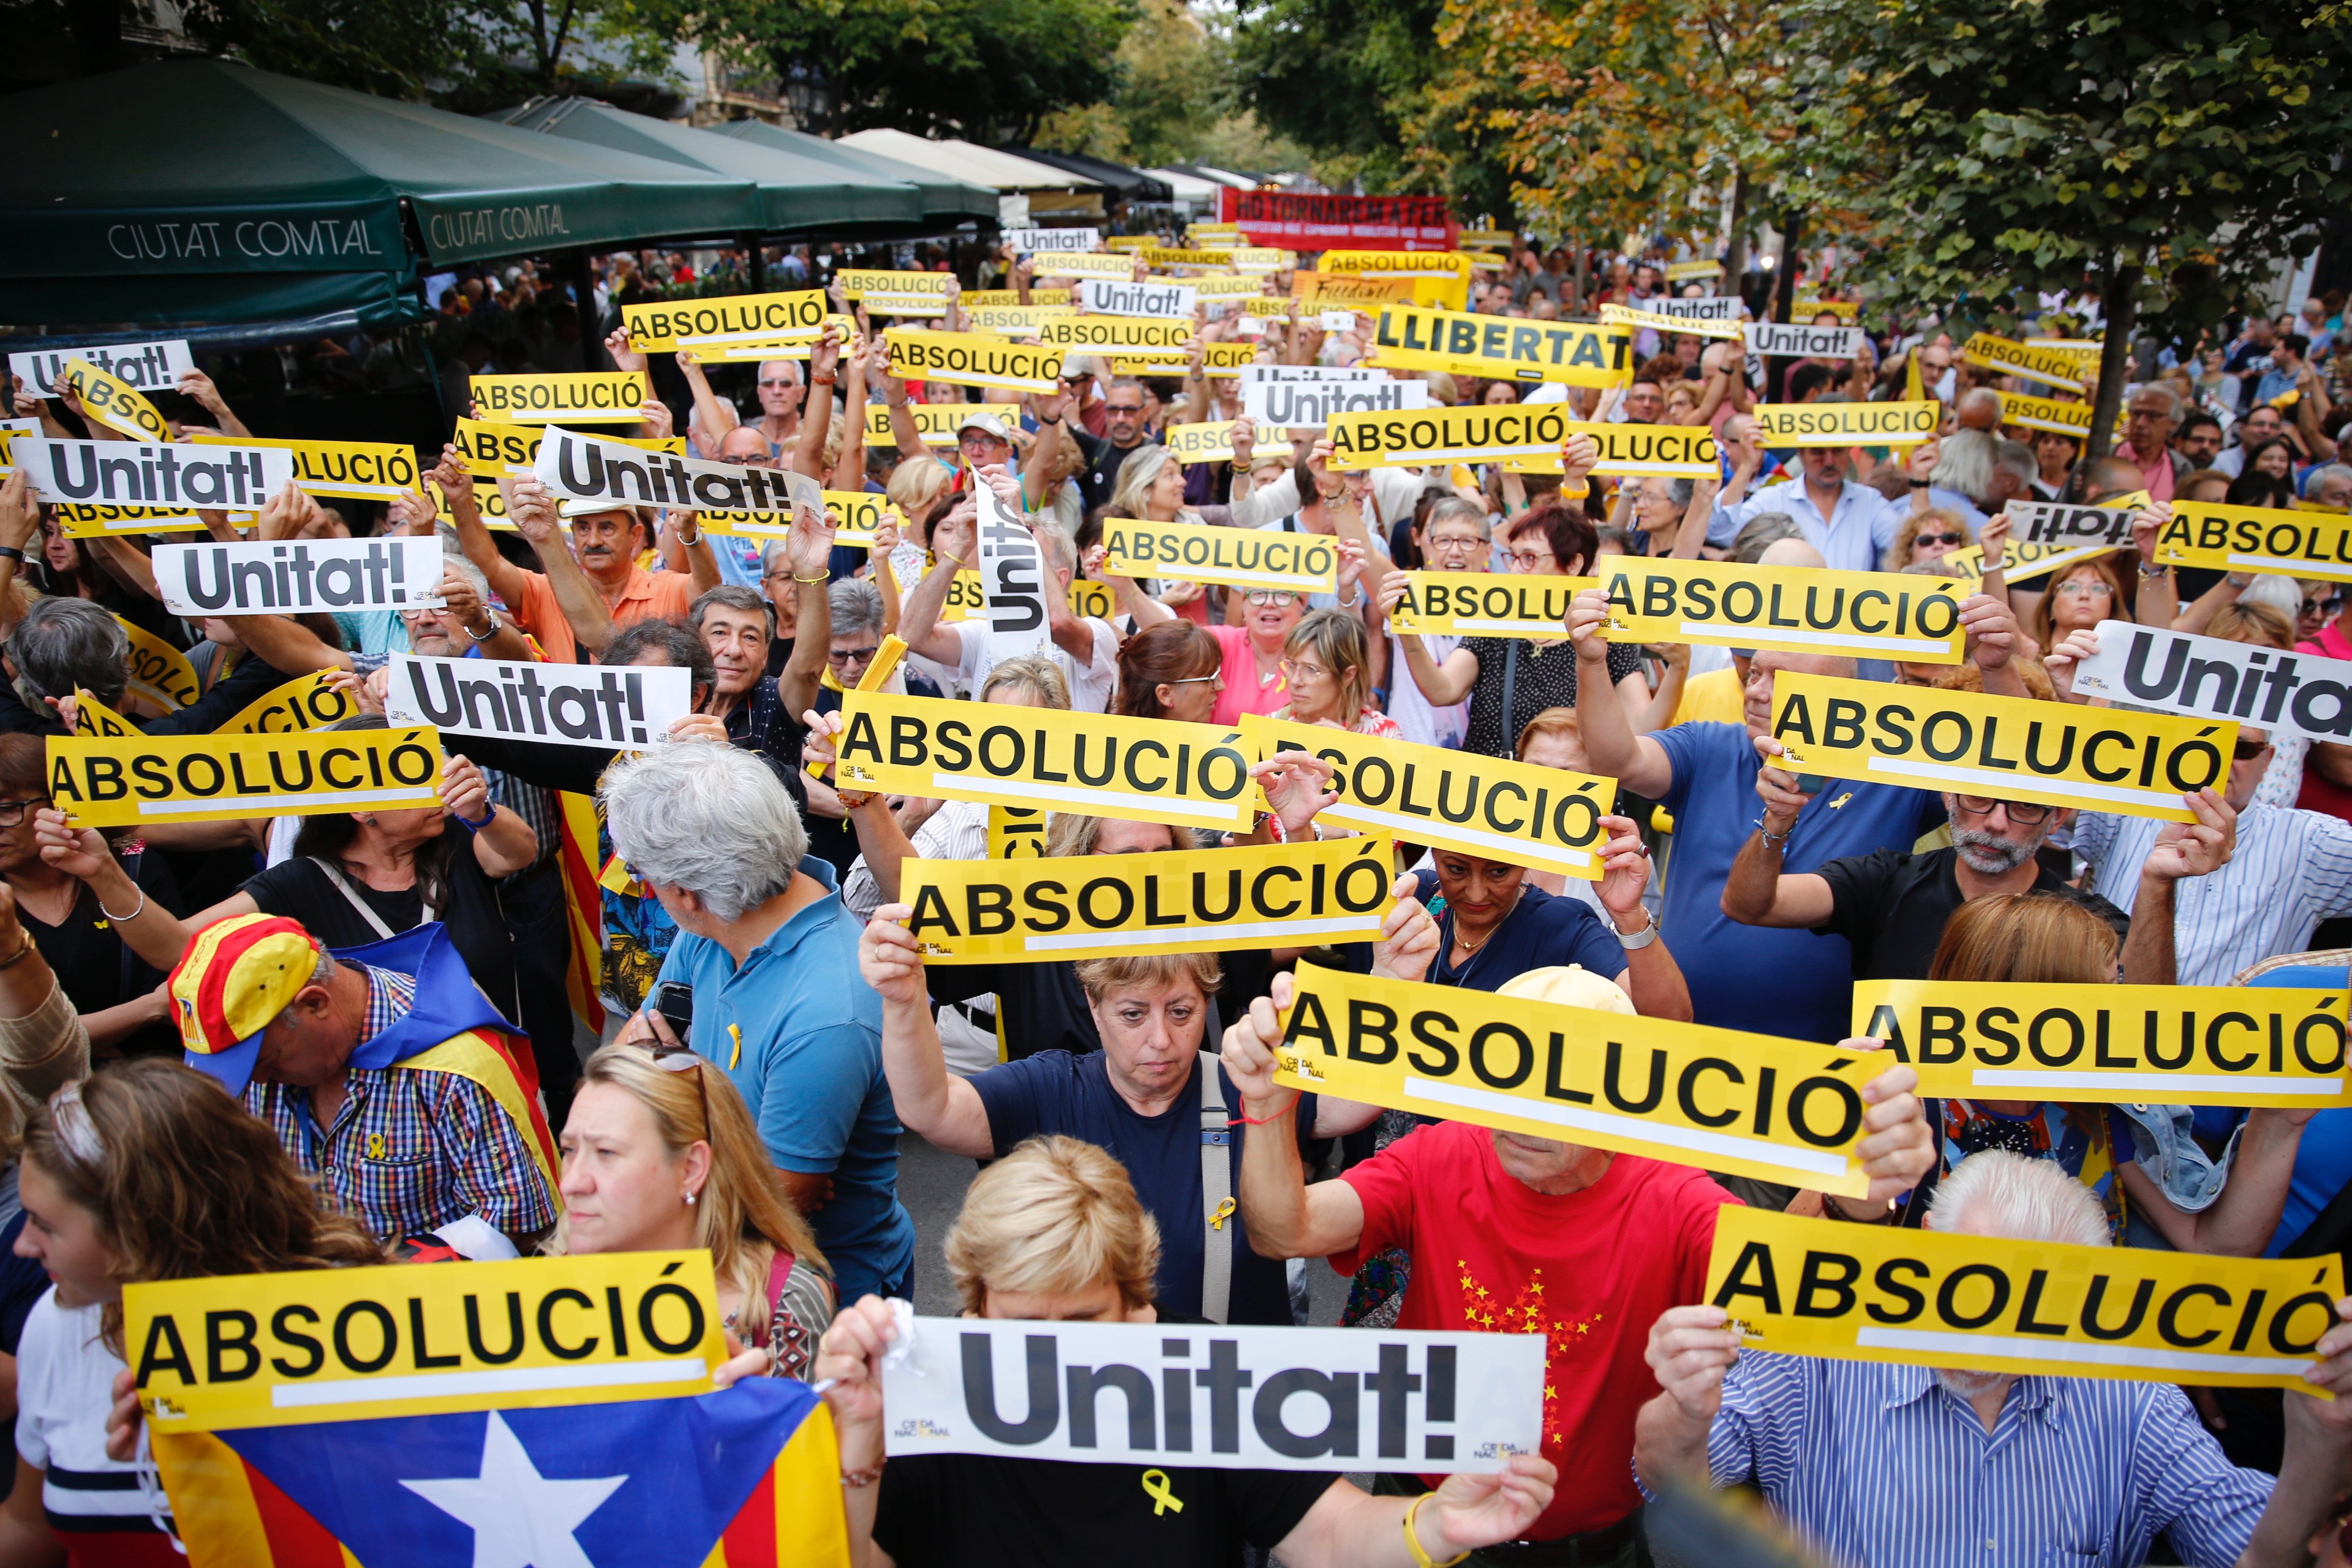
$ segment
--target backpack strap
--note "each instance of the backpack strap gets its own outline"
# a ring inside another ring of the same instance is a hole
[[[1209,1321],[1222,1324],[1229,1321],[1234,1252],[1240,1226],[1233,1222],[1238,1207],[1233,1194],[1231,1162],[1232,1133],[1222,1091],[1217,1056],[1205,1051],[1200,1053],[1202,1186],[1204,1208],[1203,1267],[1201,1311]]]

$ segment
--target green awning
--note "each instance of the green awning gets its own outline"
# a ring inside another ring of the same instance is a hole
[[[222,59],[175,59],[0,97],[0,323],[246,321],[354,309],[369,323],[418,315],[415,281],[420,270],[488,258],[741,231],[761,226],[760,193],[751,181],[269,73]]]
[[[919,165],[754,120],[743,120],[714,128],[715,133],[766,148],[834,163],[839,166],[913,184],[920,194],[924,219],[935,226],[951,227],[970,217],[993,223],[998,214],[997,194],[992,189],[971,184]]]
[[[799,151],[748,142],[622,110],[594,99],[543,99],[490,118],[519,128],[671,163],[720,177],[754,181],[760,192],[762,217],[759,232],[774,235],[844,228],[874,224],[915,225],[924,217],[920,194],[907,181],[812,157]]]

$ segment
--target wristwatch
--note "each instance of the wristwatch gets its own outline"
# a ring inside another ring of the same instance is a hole
[[[1616,928],[1612,918],[1612,928],[1622,948],[1629,952],[1644,948],[1656,941],[1659,933],[1658,921],[1644,909],[1644,913],[1648,922],[1643,930],[1629,933]]]

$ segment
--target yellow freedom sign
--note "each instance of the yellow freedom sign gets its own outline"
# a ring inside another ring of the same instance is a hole
[[[1930,399],[1916,402],[1845,404],[1761,405],[1754,411],[1753,437],[1761,446],[1778,447],[1909,446],[1934,438],[1942,418],[1942,405]]]
[[[1018,422],[1022,410],[1018,404],[908,404],[922,440],[926,446],[955,446],[958,429],[961,422],[982,416],[993,416],[1010,427]],[[889,406],[879,403],[866,404],[865,446],[889,447],[896,441]]]
[[[2341,513],[2235,506],[2176,500],[2172,504],[2172,516],[2158,534],[2155,559],[2160,563],[2205,567],[2226,571],[2274,573],[2300,577],[2352,581],[2352,519]]]
[[[698,1250],[526,1258],[439,1268],[396,1265],[131,1284],[123,1289],[124,1339],[145,1414],[156,1435],[487,1409],[631,1400],[709,1392],[711,1371],[726,1358],[709,1252]]]
[[[165,444],[174,439],[170,425],[150,401],[126,382],[79,357],[67,360],[57,380],[74,390],[87,416],[108,427],[141,441]]]
[[[1244,832],[1253,825],[1255,795],[1240,731],[1167,720],[1039,710],[991,709],[951,700],[854,691],[845,697],[836,774],[846,786],[943,799],[1060,807],[1116,818]]]
[[[1783,1353],[1986,1372],[2314,1390],[2302,1381],[2318,1340],[2334,1323],[2343,1284],[2339,1257],[2268,1260],[2030,1241],[1920,1229],[1858,1226],[1726,1205],[1717,1219],[1705,1298],[1731,1315],[1748,1348]]]
[[[1287,589],[1302,593],[1336,593],[1337,541],[1322,535],[1117,518],[1102,519],[1102,542],[1108,550],[1102,571],[1121,577],[1222,584],[1239,587]]]
[[[1343,273],[1303,270],[1293,274],[1291,297],[1303,306],[1324,308],[1374,308],[1393,303],[1432,303],[1420,298],[1416,286],[1422,280],[1407,278],[1372,278]]]
[[[202,519],[192,512],[172,509],[121,506],[110,504],[60,503],[53,509],[64,535],[75,538],[103,537],[116,534],[200,530],[206,526]]]
[[[1604,303],[1600,310],[1601,321],[1666,333],[1680,333],[1734,341],[1745,341],[1745,327],[1741,321],[1665,314],[1626,306]]]
[[[1598,585],[1596,578],[1531,574],[1414,571],[1408,573],[1405,593],[1391,616],[1393,627],[1402,634],[1565,639],[1567,612],[1574,594]]]
[[[901,900],[913,907],[908,925],[929,963],[1034,962],[1161,953],[1265,949],[1376,940],[1393,900],[1388,844],[1384,839],[1348,838],[1322,842],[1132,855],[980,860],[909,859],[903,865]]]
[[[2085,438],[2093,426],[2094,409],[2090,404],[2004,392],[1997,394],[2000,401],[2002,424]]]
[[[1782,742],[1790,771],[2182,822],[2194,820],[2181,797],[2223,781],[2240,726],[2189,719],[1782,671],[1776,679],[1772,735]]]
[[[1234,421],[1223,420],[1198,424],[1167,426],[1163,430],[1163,445],[1172,458],[1184,465],[1234,460],[1231,436]],[[1278,448],[1287,438],[1281,430],[1259,428],[1253,432],[1255,445],[1269,451]]]
[[[1063,357],[1061,350],[1024,345],[991,336],[893,327],[886,331],[893,374],[908,379],[1044,394],[1056,390]]]
[[[130,646],[128,690],[163,709],[173,711],[194,702],[202,688],[193,666],[184,652],[118,615],[114,617],[125,632]]]
[[[404,445],[386,443],[279,439],[197,434],[192,438],[196,445],[278,448],[292,454],[297,486],[312,495],[383,500],[421,488],[421,475],[415,448]]]
[[[1961,663],[1965,636],[1959,626],[1960,601],[1968,584],[1953,579],[1881,573],[1744,565],[1734,562],[1610,557],[1601,579],[1612,605],[1604,634],[1611,642],[1685,643],[1836,654],[1937,664]]]
[[[336,813],[371,805],[395,809],[436,806],[442,756],[436,730],[421,729],[121,739],[49,738],[47,756],[51,799],[78,827]]]
[[[1337,803],[1318,812],[1318,819],[1367,830],[1384,843],[1398,838],[1597,881],[1602,874],[1598,847],[1604,838],[1598,819],[1610,811],[1615,794],[1615,780],[1444,748],[1244,714],[1242,725],[1262,759],[1281,751],[1300,750],[1333,764]]]
[[[840,547],[871,548],[877,541],[877,531],[886,521],[898,521],[903,529],[903,520],[885,496],[868,493],[824,490],[822,496],[836,531],[834,542]],[[789,536],[792,520],[781,513],[712,510],[697,513],[701,528],[712,532],[743,537],[782,539]]]
[[[283,734],[321,729],[358,711],[347,689],[327,682],[331,671],[320,670],[297,678],[271,690],[218,727],[217,734]]]
[[[1887,1049],[1917,1068],[1922,1096],[2318,1109],[2352,1104],[2345,1074],[2346,990],[1873,981],[1856,983],[1853,1005],[1854,1032],[1885,1040]]]
[[[1347,974],[1302,963],[1276,1057],[1277,1084],[1343,1099],[1848,1196],[1863,1196],[1870,1184],[1852,1150],[1864,1135],[1862,1085],[1898,1065],[1883,1056],[1753,1034],[1586,1009],[1474,990]]]
[[[828,310],[824,293],[821,289],[664,301],[625,306],[621,314],[633,348],[644,353],[740,343],[777,343],[814,338],[820,334]]]
[[[1633,369],[1630,330],[1623,326],[1530,321],[1390,304],[1381,310],[1370,363],[1391,369],[1433,370],[1527,383],[1552,382],[1588,386],[1613,386],[1629,382]]]
[[[456,421],[452,443],[467,472],[483,478],[522,477],[531,475],[546,426],[483,421],[462,417]],[[685,458],[687,454],[685,437],[627,437],[599,435],[598,440]]]
[[[642,372],[589,372],[517,374],[477,374],[468,379],[478,417],[495,422],[536,424],[557,423],[635,423],[642,419],[642,406],[655,398],[648,380]]]
[[[2085,374],[2082,356],[2074,351],[2034,347],[1993,334],[1979,332],[1971,337],[1963,348],[1963,359],[1968,363],[2076,392],[2082,391]]]

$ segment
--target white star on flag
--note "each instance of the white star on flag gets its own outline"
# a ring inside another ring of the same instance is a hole
[[[572,1534],[626,1479],[627,1476],[592,1479],[548,1479],[541,1477],[528,1454],[497,1411],[488,1414],[480,1473],[474,1479],[402,1479],[401,1484],[475,1531],[474,1568],[594,1568]]]

